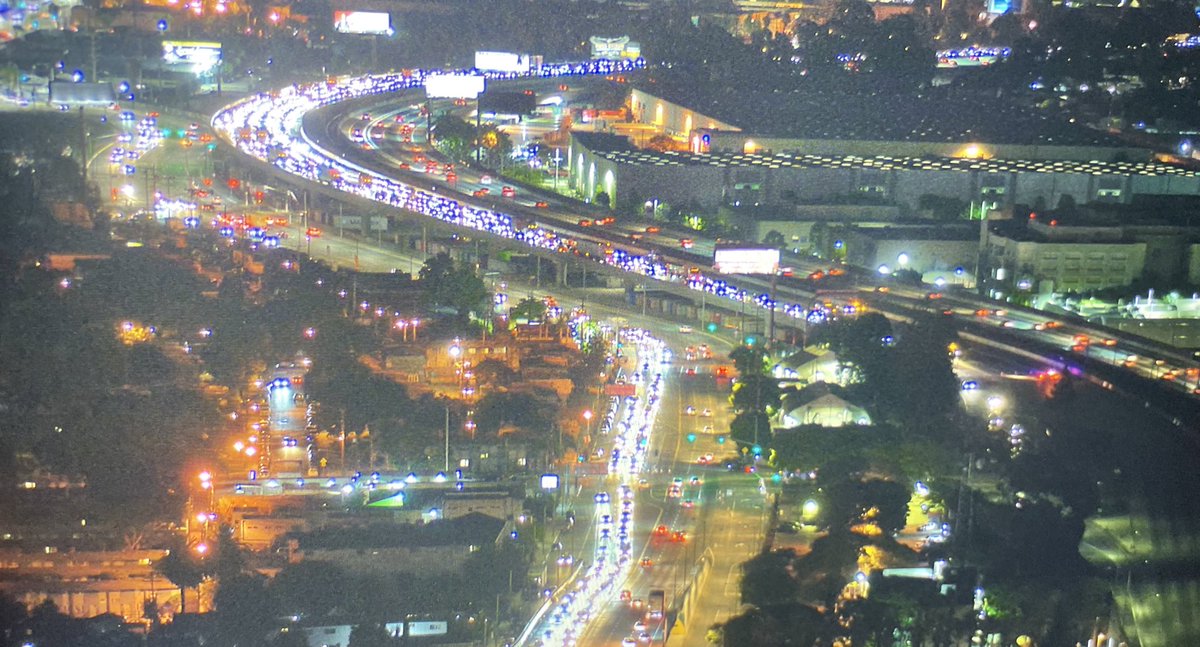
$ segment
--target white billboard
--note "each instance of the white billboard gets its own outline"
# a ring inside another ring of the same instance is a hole
[[[474,99],[485,90],[485,77],[481,75],[465,74],[430,74],[425,77],[425,88],[428,97],[435,98]]]
[[[162,40],[163,53],[162,58],[167,65],[189,67],[194,74],[201,75],[211,72],[222,60],[222,46],[221,42]]]
[[[527,73],[532,67],[532,57],[528,55],[504,52],[479,51],[475,52],[475,68],[480,71],[489,71],[507,73]]]
[[[448,633],[448,622],[444,621],[409,621],[407,624],[407,636],[412,637],[425,636],[444,635]]]
[[[714,268],[721,273],[730,274],[773,274],[777,272],[780,264],[781,254],[778,248],[717,248],[714,254]]]
[[[394,33],[391,25],[390,14],[386,12],[376,12],[336,10],[333,15],[334,27],[336,32],[348,34],[387,35]]]

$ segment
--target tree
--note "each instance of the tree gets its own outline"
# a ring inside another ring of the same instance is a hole
[[[443,114],[436,119],[432,125],[431,134],[437,148],[453,159],[464,160],[468,158],[476,137],[476,132],[472,125],[461,119],[449,114]]]
[[[482,309],[488,301],[488,291],[482,280],[477,276],[472,268],[454,263],[448,254],[443,252],[426,260],[419,273],[419,277],[423,285],[426,299],[431,306],[438,306],[453,309],[460,318],[466,318],[471,312]]]
[[[274,621],[274,612],[271,599],[266,593],[264,578],[255,574],[240,574],[225,579],[219,582],[214,601],[216,616],[216,627],[219,644],[232,645],[258,645],[269,632]]]
[[[173,584],[180,591],[180,613],[186,613],[186,589],[197,587],[204,579],[206,575],[206,567],[193,557],[188,549],[182,542],[178,542],[167,554],[154,565],[155,570]]]
[[[514,320],[521,319],[532,322],[540,321],[545,317],[547,310],[545,303],[542,299],[534,297],[525,297],[516,306],[512,308],[510,315]]]
[[[504,165],[511,155],[513,148],[511,140],[507,133],[500,130],[495,124],[490,123],[483,126],[479,131],[478,138],[484,157],[481,161],[486,167],[502,169]]]
[[[308,640],[303,630],[298,627],[288,627],[277,635],[274,639],[270,641],[270,647],[308,647]]]
[[[745,411],[735,415],[730,424],[730,435],[733,440],[743,446],[751,447],[758,443],[759,447],[769,439],[771,432],[770,419],[768,415],[761,411]]]
[[[349,639],[349,647],[387,647],[397,644],[395,640],[389,634],[383,625],[375,623],[357,624],[352,630]]]
[[[797,557],[793,549],[787,549],[760,553],[741,565],[743,575],[740,585],[742,602],[761,607],[776,604],[781,604],[794,600],[796,592],[796,583],[788,573],[790,564]]]

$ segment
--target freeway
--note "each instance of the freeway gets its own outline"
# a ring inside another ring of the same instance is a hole
[[[992,323],[1017,339],[1025,336],[1064,351],[1064,356],[1075,354],[1129,370],[1135,376],[1165,383],[1166,389],[1190,396],[1200,395],[1200,364],[1194,358],[1171,348],[1064,317],[1015,307],[998,308],[990,302],[967,295],[897,287],[888,293],[877,292],[874,287],[882,278],[857,276],[858,281],[870,280],[870,287],[852,289],[860,295],[847,300],[862,301],[891,316],[915,305],[926,309],[932,297],[945,298],[945,308],[961,318],[974,319],[970,328],[979,333],[978,322]],[[443,190],[490,201],[490,209],[499,208],[493,196],[495,179],[485,172],[460,167],[450,168],[435,153],[413,142],[423,140],[417,107],[381,103],[374,112],[344,111],[326,114],[321,143],[358,164],[401,178],[429,183]],[[596,256],[618,245],[640,244],[666,259],[669,276],[674,277],[681,267],[668,260],[674,256],[682,264],[693,263],[687,274],[709,264],[713,242],[690,238],[694,253],[679,255],[677,234],[658,230],[651,233],[640,225],[608,224],[609,219],[597,215],[596,208],[540,191],[531,198],[506,186],[500,199],[520,207],[536,207],[542,220],[553,219],[564,232],[579,241],[594,240],[602,245]],[[819,284],[828,269],[811,261],[799,263],[796,269],[803,278],[780,277],[775,290],[753,296],[744,291],[724,292],[738,301],[761,307],[773,307],[792,319],[812,316]],[[706,278],[688,281],[691,288],[720,295],[726,286]],[[756,279],[741,277],[744,287],[763,287]],[[798,299],[793,305],[777,303],[773,295]],[[577,222],[591,227],[587,230],[570,229],[582,213],[587,217]],[[398,122],[406,126],[397,133],[389,126]],[[1176,410],[1177,414],[1191,410],[1190,405]],[[580,255],[579,248],[564,250]]]

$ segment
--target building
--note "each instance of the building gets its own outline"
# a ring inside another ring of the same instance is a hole
[[[839,395],[841,388],[822,382],[799,390],[785,393],[781,399],[781,406],[778,418],[778,426],[785,429],[801,426],[840,427],[852,425],[871,425],[871,418],[865,409],[846,400]]]
[[[738,206],[781,205],[789,210],[841,204],[846,211],[862,204],[864,211],[884,206],[896,207],[898,215],[927,212],[931,203],[954,201],[960,214],[1021,204],[1043,209],[1065,202],[1129,204],[1144,195],[1200,196],[1200,172],[1151,161],[1040,160],[1031,149],[1029,157],[989,157],[980,149],[933,151],[914,150],[894,155],[887,146],[859,146],[858,142],[840,142],[840,150],[832,142],[820,152],[781,148],[714,151],[705,153],[635,149],[626,138],[600,133],[572,132],[569,151],[572,161],[567,181],[585,196],[593,197],[602,192],[617,206],[653,200],[711,210],[723,205]],[[1096,159],[1117,154],[1095,150]]]
[[[178,613],[179,590],[155,571],[154,564],[168,554],[166,550],[100,551],[57,551],[47,549],[40,552],[9,550],[0,551],[0,590],[31,609],[48,599],[55,603],[60,612],[76,618],[89,618],[104,614],[113,614],[129,622],[142,622],[146,600],[154,600],[160,607],[173,608]],[[196,600],[195,596],[189,595],[188,600]]]
[[[829,235],[839,241],[846,262],[852,265],[874,269],[884,274],[900,270],[916,271],[937,286],[951,285],[972,286],[979,250],[979,228],[977,224],[964,222],[932,226],[928,224],[889,224],[885,226],[859,226],[832,228]]]
[[[1126,286],[1140,280],[1185,281],[1200,275],[1200,228],[1192,226],[1188,212],[1162,210],[1156,200],[1149,203],[1123,208],[1093,206],[988,222],[982,231],[982,262],[992,279],[1038,293],[1084,291]]]
[[[454,519],[443,519],[421,524],[380,523],[355,527],[337,526],[291,535],[294,548],[288,558],[292,562],[311,560],[331,562],[354,576],[407,574],[429,576],[461,573],[471,554],[487,544],[498,542],[507,525],[505,521],[477,512]]]

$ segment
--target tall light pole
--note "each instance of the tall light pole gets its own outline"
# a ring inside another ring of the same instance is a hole
[[[560,163],[562,159],[559,148],[555,148],[555,153],[553,158],[554,166],[553,189],[556,194],[559,174]]]

